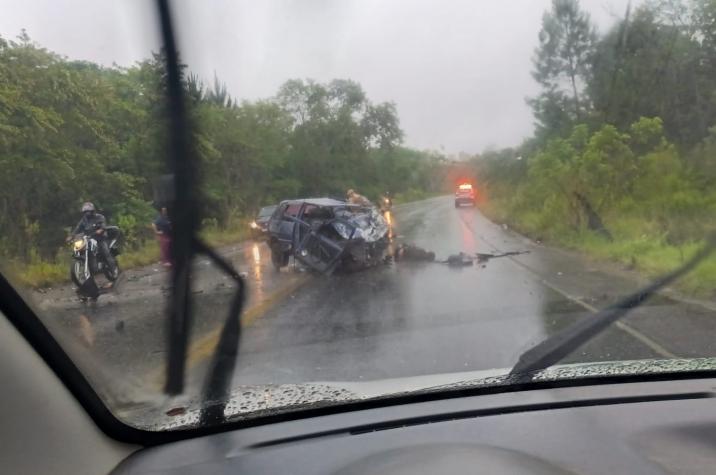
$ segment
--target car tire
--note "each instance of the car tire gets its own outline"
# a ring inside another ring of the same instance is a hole
[[[271,258],[274,269],[278,271],[283,267],[287,266],[289,259],[289,255],[288,251],[284,251],[280,249],[280,246],[276,245],[271,245]]]
[[[455,201],[455,208],[459,208],[460,206],[459,202]]]

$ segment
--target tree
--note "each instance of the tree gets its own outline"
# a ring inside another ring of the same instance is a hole
[[[607,33],[598,45],[593,61],[593,76],[588,88],[596,111],[601,119],[623,129],[642,116],[650,117],[657,116],[663,119],[666,133],[669,138],[691,147],[707,134],[708,125],[716,120],[714,105],[705,91],[714,90],[715,83],[704,69],[699,43],[693,37],[690,26],[680,24],[676,13],[667,15],[648,6],[638,8],[632,18],[627,18]],[[681,11],[675,7],[671,11]]]
[[[539,45],[536,50],[533,60],[534,67],[533,76],[542,87],[543,91],[538,97],[529,101],[534,110],[539,127],[545,132],[554,129],[563,130],[566,121],[580,121],[584,116],[589,104],[581,94],[590,76],[590,59],[596,39],[596,33],[588,14],[580,9],[578,0],[553,0],[551,11],[545,13],[542,20],[542,28],[539,34]]]
[[[362,119],[361,123],[366,141],[366,146],[384,148],[391,148],[396,146],[402,142],[403,138],[403,132],[400,128],[399,120],[396,107],[394,103],[382,103],[377,105],[368,105],[365,114]]]
[[[92,63],[69,60],[44,49],[24,34],[16,41],[0,38],[0,230],[0,254],[4,260],[32,261],[55,258],[68,229],[79,219],[78,209],[82,201],[93,201],[110,220],[121,227],[130,247],[141,245],[152,217],[153,182],[165,172],[169,117],[166,102],[166,58],[162,51],[130,67],[103,67]],[[183,80],[190,120],[196,124],[194,140],[198,157],[204,217],[222,227],[235,226],[262,206],[298,196],[341,194],[350,186],[374,197],[387,189],[397,192],[438,189],[445,164],[432,155],[400,147],[402,136],[396,108],[392,103],[372,104],[358,82],[342,79],[323,84],[314,81],[292,80],[283,85],[274,99],[236,102],[217,76],[208,88],[196,75],[186,74]]]

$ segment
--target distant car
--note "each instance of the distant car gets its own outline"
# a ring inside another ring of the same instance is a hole
[[[389,241],[388,235],[389,227],[382,215],[376,208],[350,204],[344,201],[327,198],[286,200],[278,206],[269,222],[268,230],[272,259],[275,268],[279,269],[287,265],[291,256],[313,270],[328,274],[339,268],[346,270],[357,270],[383,262]]]
[[[260,209],[256,217],[250,224],[251,231],[254,238],[262,238],[266,236],[268,231],[268,224],[271,217],[278,205],[273,205],[271,206],[267,206]]]
[[[472,184],[468,183],[463,183],[458,186],[455,195],[455,207],[457,208],[464,204],[468,204],[475,207],[476,202],[475,195],[475,191]]]

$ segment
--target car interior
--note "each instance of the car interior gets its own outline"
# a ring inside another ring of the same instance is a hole
[[[715,248],[713,242],[674,271],[615,304],[560,331],[524,353],[506,380],[476,384],[437,385],[427,391],[406,391],[384,397],[367,397],[334,404],[319,404],[246,418],[229,418],[230,377],[237,364],[242,319],[246,317],[243,277],[200,238],[189,208],[186,220],[176,220],[176,233],[187,238],[176,246],[186,253],[174,267],[169,309],[170,327],[164,394],[168,399],[180,395],[185,384],[187,340],[186,315],[194,305],[206,305],[188,289],[189,267],[197,255],[211,262],[237,289],[213,351],[203,396],[212,403],[201,414],[202,425],[151,430],[134,426],[114,413],[27,303],[28,299],[0,274],[0,380],[5,381],[0,396],[0,472],[11,474],[361,474],[447,474],[451,473],[520,474],[705,474],[716,473],[716,373],[712,368],[679,372],[677,359],[673,370],[651,373],[579,374],[572,378],[550,379],[536,377],[694,267]],[[170,191],[175,206],[192,202],[195,190],[192,160],[192,126],[182,105],[177,50],[169,0],[156,0],[162,43],[169,58],[166,72],[171,81],[167,100],[174,114],[168,155],[173,156]],[[327,208],[306,208],[305,220],[330,218]],[[278,212],[295,218],[301,204],[290,204]]]

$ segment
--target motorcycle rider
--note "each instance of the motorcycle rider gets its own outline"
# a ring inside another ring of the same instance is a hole
[[[390,194],[391,193],[387,191],[382,195],[381,200],[381,205],[380,207],[382,212],[390,211],[392,207],[392,198]]]
[[[105,217],[101,214],[97,213],[94,204],[90,202],[85,202],[82,206],[81,210],[83,214],[81,219],[73,231],[73,235],[83,234],[92,235],[97,241],[99,252],[104,261],[112,270],[116,269],[117,264],[109,249],[107,241],[107,234],[105,229],[106,223]]]

